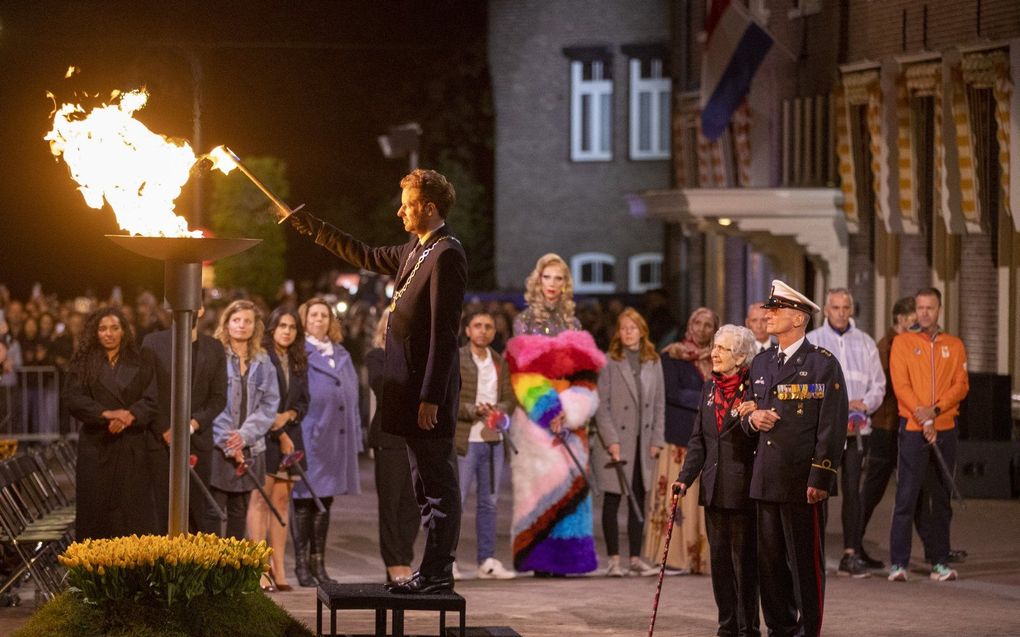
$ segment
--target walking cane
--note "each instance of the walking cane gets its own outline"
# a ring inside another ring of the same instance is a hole
[[[304,458],[304,451],[297,450],[283,457],[279,466],[284,469],[289,469],[293,467],[297,470],[316,505],[317,508],[320,513],[326,513],[327,509],[314,491],[305,471],[299,462]]]
[[[605,464],[603,468],[613,468],[616,472],[621,491],[627,498],[631,510],[642,525],[644,524],[644,519],[641,508],[626,479],[624,467],[628,462],[624,460],[612,460]],[[599,430],[596,426],[594,429],[597,437],[604,450],[609,456],[609,448]]]
[[[940,449],[935,442],[929,444],[943,476],[950,488],[951,496],[959,501],[963,507],[967,507],[964,499],[958,488],[953,476],[948,466]]]
[[[566,438],[569,432],[566,430],[562,430],[557,434],[552,434],[560,440],[561,444],[566,451],[588,486],[593,495],[597,497],[600,493],[594,483],[588,480],[583,466],[580,462],[576,455],[569,445]]]
[[[490,459],[489,466],[490,488],[490,494],[494,495],[496,491],[494,461],[496,448],[501,442],[505,441],[510,447],[514,454],[519,454],[518,450],[514,444],[509,438],[510,417],[505,413],[497,410],[491,410],[485,420],[484,424],[486,428],[502,432],[501,440],[492,441],[488,441]]]
[[[671,514],[668,522],[664,548],[663,552],[662,563],[660,567],[648,633],[648,637],[653,636],[659,601],[665,573],[668,553],[678,505],[680,497],[684,496],[685,490],[681,491],[678,485],[674,485],[671,506]]]
[[[261,485],[259,484],[257,479],[249,472],[247,463],[244,461],[237,466],[236,473],[237,476],[246,476],[255,488],[260,494],[268,507],[283,528],[287,526],[279,512],[275,507]]]
[[[189,473],[192,481],[198,485],[206,500],[209,505],[215,511],[221,522],[225,522],[229,519],[226,511],[219,506],[214,497],[195,470],[194,468],[198,462],[198,456],[193,454],[189,458]]]
[[[509,416],[505,413],[501,411],[491,411],[486,421],[486,426],[500,431],[503,435],[503,439],[509,446],[511,450],[515,455],[519,454],[518,449],[509,436],[509,430],[511,422]]]

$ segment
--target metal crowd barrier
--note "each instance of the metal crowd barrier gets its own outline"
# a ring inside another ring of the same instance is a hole
[[[23,366],[15,369],[16,385],[0,387],[3,403],[3,413],[0,413],[0,435],[27,441],[50,441],[58,439],[69,431],[61,431],[60,382],[58,369],[54,366]],[[76,431],[78,427],[71,427],[70,431]]]

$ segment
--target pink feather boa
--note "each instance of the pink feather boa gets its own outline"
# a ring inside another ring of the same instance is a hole
[[[521,335],[513,337],[507,342],[506,356],[511,373],[537,373],[549,379],[567,378],[581,371],[598,372],[606,363],[605,355],[598,349],[591,335],[585,331],[570,330],[553,337],[542,335]]]

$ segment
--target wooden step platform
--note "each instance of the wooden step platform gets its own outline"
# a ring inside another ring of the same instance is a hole
[[[317,587],[316,635],[321,636],[327,634],[333,637],[340,635],[357,636],[337,632],[337,610],[375,610],[375,637],[409,637],[404,635],[404,611],[436,611],[440,612],[438,637],[445,637],[449,634],[466,637],[466,603],[463,597],[451,591],[433,594],[400,595],[389,592],[383,584],[374,583],[354,584],[326,583]],[[459,613],[459,627],[448,632],[446,625],[446,615],[447,611]],[[330,610],[330,633],[323,633],[323,606]],[[392,611],[392,632],[387,632],[387,611]]]

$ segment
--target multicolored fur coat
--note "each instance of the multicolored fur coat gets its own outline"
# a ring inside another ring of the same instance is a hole
[[[511,457],[514,498],[512,527],[514,566],[517,571],[541,571],[558,574],[585,573],[597,569],[593,531],[591,498],[585,476],[581,475],[563,445],[568,444],[582,466],[587,467],[589,451],[585,424],[595,413],[598,404],[597,373],[605,364],[605,356],[598,350],[589,332],[567,331],[556,336],[520,335],[508,340],[506,357],[511,373],[511,381],[519,406],[513,416],[509,435],[519,451]],[[551,421],[561,413],[565,415],[562,437],[554,436],[549,428]]]

